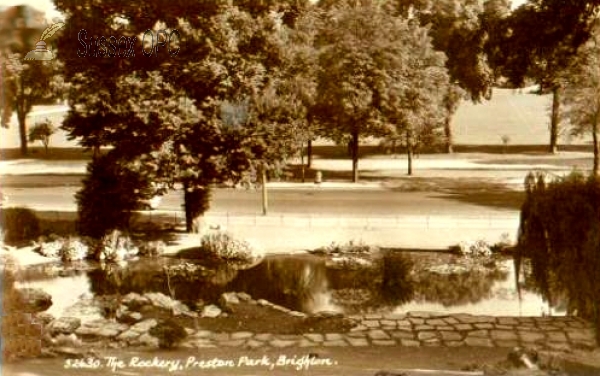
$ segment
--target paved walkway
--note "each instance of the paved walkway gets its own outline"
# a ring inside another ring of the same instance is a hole
[[[533,346],[560,351],[566,351],[574,349],[591,349],[596,347],[593,326],[585,321],[572,317],[506,317],[474,316],[466,314],[442,315],[415,312],[404,315],[400,314],[355,316],[351,317],[360,323],[348,333],[331,333],[325,334],[309,333],[301,335],[289,335],[257,334],[249,332],[217,333],[206,330],[200,330],[190,335],[182,346],[190,348],[225,347],[259,348],[264,347],[282,348],[293,347],[314,347],[319,346],[330,347],[399,346],[410,347],[437,346],[456,347],[461,346],[484,347],[498,347]]]

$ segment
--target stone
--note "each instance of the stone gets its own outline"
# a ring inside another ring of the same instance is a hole
[[[421,341],[425,341],[437,338],[436,332],[432,331],[421,331],[417,333],[417,338]]]
[[[128,342],[130,342],[134,340],[139,338],[141,335],[141,333],[130,329],[121,333],[117,336],[117,340]]]
[[[239,300],[244,302],[248,302],[252,300],[252,297],[248,294],[244,292],[239,292],[238,291],[237,296]]]
[[[420,318],[412,318],[412,317],[407,320],[413,325],[423,325],[425,321],[424,319]]]
[[[448,317],[443,319],[446,323],[452,325],[457,324],[460,322],[454,317]]]
[[[368,328],[378,328],[380,325],[379,321],[373,320],[366,320],[362,322],[363,325]]]
[[[62,346],[64,347],[57,347],[52,349],[52,352],[58,355],[63,356],[69,358],[79,359],[84,357],[85,355],[85,350],[81,348],[77,348]]]
[[[401,320],[405,319],[407,317],[406,314],[394,313],[390,314],[385,314],[383,317],[383,319],[388,320],[395,320],[393,321]]]
[[[498,330],[492,330],[491,332],[490,330],[490,335],[493,340],[500,341],[517,341],[518,337],[516,333],[512,331]]]
[[[228,307],[232,305],[236,305],[240,303],[240,301],[237,294],[233,292],[225,292],[220,296],[219,301],[219,305],[223,308]]]
[[[211,318],[215,318],[221,315],[222,311],[220,308],[215,305],[208,305],[203,308],[201,316],[204,317]]]
[[[246,346],[247,348],[254,349],[259,348],[264,346],[264,342],[259,341],[252,339],[248,341],[247,340]]]
[[[468,331],[473,329],[473,326],[470,324],[458,324],[454,325],[454,328],[459,331]]]
[[[271,303],[264,299],[258,299],[257,302],[258,305],[263,306],[267,306],[271,305]]]
[[[545,341],[545,334],[538,331],[518,331],[518,335],[522,342],[530,344],[535,343],[539,341]]]
[[[426,312],[416,311],[414,312],[410,312],[409,311],[408,316],[412,318],[416,318],[425,319],[430,318],[434,316],[431,312]]]
[[[316,318],[328,319],[333,318],[342,318],[344,317],[343,313],[338,312],[334,311],[321,311],[311,315],[311,317]]]
[[[380,321],[381,325],[389,327],[396,327],[396,321],[390,320],[382,320]]]
[[[495,326],[489,323],[477,323],[473,325],[478,329],[493,329],[494,327]]]
[[[153,319],[147,319],[137,323],[130,327],[130,330],[141,333],[145,333],[147,332],[158,324],[157,320]]]
[[[181,316],[185,315],[196,314],[195,312],[191,312],[188,306],[181,302],[175,302],[175,303],[172,308],[173,315],[176,316]]]
[[[463,346],[466,344],[462,341],[444,341],[444,345],[448,347],[458,347]]]
[[[462,340],[462,336],[460,333],[452,331],[440,331],[439,333],[444,341],[460,341]]]
[[[225,332],[222,332],[218,333],[213,333],[211,337],[214,341],[226,341],[230,340],[230,334]]]
[[[236,332],[231,334],[231,339],[233,340],[246,339],[250,338],[255,334],[251,332]]]
[[[324,337],[322,334],[316,333],[306,333],[308,334],[304,334],[304,337],[314,342],[322,342],[324,341]]]
[[[494,347],[494,345],[491,340],[487,338],[477,337],[467,337],[465,341],[466,346],[477,347]]]
[[[156,307],[165,309],[170,310],[176,305],[177,301],[176,301],[162,293],[158,292],[149,292],[142,295],[147,299],[151,302],[150,303]]]
[[[519,342],[514,340],[498,340],[494,341],[497,347],[506,348],[514,348],[519,346]]]
[[[53,304],[51,295],[43,290],[39,288],[18,288],[17,290],[22,300],[19,311],[27,313],[35,313],[42,312],[48,309]]]
[[[368,337],[372,339],[373,340],[380,340],[389,339],[390,337],[385,331],[381,330],[372,330],[368,332]]]
[[[358,325],[350,329],[350,332],[354,333],[359,332],[363,332],[370,329],[367,326],[363,325]]]
[[[245,342],[245,340],[243,339],[239,339],[237,340],[233,340],[223,341],[219,342],[219,345],[227,347],[241,347]]]
[[[517,318],[509,317],[501,317],[497,319],[498,324],[503,325],[512,326],[516,326],[520,324],[519,320],[515,319]]]
[[[142,320],[143,316],[138,312],[126,312],[119,315],[117,316],[117,320],[122,323],[129,324],[131,325],[136,323]]]
[[[363,331],[359,331],[361,332],[351,332],[347,334],[347,337],[358,338],[366,338],[367,336],[367,332]]]
[[[437,319],[430,319],[426,320],[425,324],[433,326],[441,325],[445,325],[448,323],[443,319],[435,318]]]
[[[348,345],[348,343],[342,339],[339,340],[325,341],[322,343],[323,346],[328,347],[347,347]]]
[[[254,337],[255,340],[262,341],[269,341],[273,339],[273,334],[267,333],[259,333],[261,334],[256,334]]]
[[[203,348],[216,348],[217,346],[209,340],[207,339],[201,338],[197,338],[199,339],[194,339],[190,342],[193,346],[193,347],[198,349]]]
[[[291,310],[293,311],[289,311],[288,314],[294,317],[304,318],[308,317],[308,315],[302,312]]]
[[[405,347],[420,347],[420,342],[415,340],[405,339],[401,339],[400,342],[401,345]]]
[[[593,341],[595,340],[595,336],[593,330],[583,329],[570,329],[567,333],[568,336],[571,341]]]
[[[431,339],[424,341],[423,340],[423,345],[429,347],[439,347],[443,344],[442,343],[439,339],[435,338],[436,339]]]
[[[476,330],[468,333],[468,337],[488,337],[489,334],[487,330]]]
[[[372,343],[373,345],[378,346],[395,346],[396,344],[397,343],[393,340],[373,340]]]
[[[435,329],[437,331],[454,331],[454,328],[452,326],[448,325],[439,325],[441,326],[436,326]]]
[[[362,338],[354,338],[348,337],[350,338],[346,338],[346,340],[351,346],[356,347],[362,347],[367,346],[370,344],[369,343],[366,339]]]
[[[404,328],[402,327],[408,328],[412,328],[412,323],[408,320],[401,320],[397,321],[397,327],[400,328]]]
[[[71,317],[62,317],[56,320],[55,320],[49,324],[49,328],[50,333],[55,334],[60,334],[58,333],[66,334],[70,334],[75,332],[81,325],[81,321],[79,318]]]
[[[200,339],[203,338],[207,338],[211,337],[214,333],[212,331],[206,330],[198,330],[189,337]]]
[[[269,343],[272,347],[279,348],[284,348],[294,346],[297,342],[298,341],[290,340],[284,340],[276,339],[269,342]]]
[[[382,319],[382,315],[378,314],[368,314],[363,317],[368,320],[377,320]]]
[[[159,339],[147,333],[143,333],[138,339],[138,340],[142,345],[155,348],[158,348],[159,344]]]
[[[404,331],[394,331],[390,333],[390,334],[392,338],[405,339],[414,339],[414,335],[412,332]]]
[[[122,298],[121,303],[125,305],[131,310],[137,310],[145,305],[149,304],[151,302],[145,297],[144,297],[137,293],[131,292],[126,295]]]
[[[341,334],[337,333],[328,333],[326,334],[325,335],[325,340],[328,341],[343,340],[344,338],[345,337]]]
[[[97,336],[107,338],[111,338],[116,337],[122,332],[114,328],[110,328],[108,327],[106,328],[100,328],[100,329],[96,331],[94,335]]]
[[[285,313],[287,313],[291,311],[291,310],[285,307],[279,305],[273,304],[271,306],[272,309]]]
[[[422,331],[432,330],[436,329],[432,326],[428,325],[416,325],[414,329],[416,330],[414,331]]]
[[[62,347],[71,347],[76,348],[82,346],[82,342],[77,336],[75,333],[72,333],[68,335],[64,334],[60,334],[55,337],[54,340],[55,345]]]
[[[570,346],[565,342],[547,342],[543,345],[547,348],[554,351],[565,352],[567,352],[571,350]]]
[[[302,338],[298,344],[298,347],[304,348],[307,347],[315,347],[320,345],[318,344],[317,344],[305,338]]]
[[[560,331],[549,331],[551,332],[546,332],[547,340],[550,342],[567,342],[567,338],[564,332]]]

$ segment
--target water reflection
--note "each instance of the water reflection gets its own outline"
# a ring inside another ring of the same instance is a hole
[[[210,303],[216,302],[222,293],[228,291],[245,291],[257,299],[265,299],[291,309],[312,313],[322,311],[340,311],[349,314],[364,312],[399,312],[420,310],[498,315],[540,315],[541,297],[533,291],[525,291],[519,300],[519,290],[512,260],[500,260],[486,267],[459,264],[451,255],[436,255],[384,253],[357,268],[333,268],[322,258],[310,255],[294,256],[274,256],[265,258],[260,264],[246,270],[239,270],[222,265],[206,267],[197,262],[168,258],[130,262],[126,266],[110,265],[95,268],[86,273],[87,283],[79,280],[73,282],[97,295],[158,292],[173,296],[191,306],[199,300]],[[40,281],[41,288],[54,279]]]

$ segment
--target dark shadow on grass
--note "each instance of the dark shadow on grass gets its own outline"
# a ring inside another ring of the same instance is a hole
[[[454,145],[454,151],[458,153],[477,153],[500,154],[521,154],[544,155],[551,155],[548,151],[548,145],[510,145],[506,146],[502,145]],[[560,152],[592,152],[592,145],[559,145],[558,150]]]
[[[28,149],[28,156],[24,157],[21,155],[20,148],[6,148],[0,149],[0,160],[11,160],[27,158],[29,159],[50,160],[91,160],[93,153],[80,147],[60,148],[49,147],[47,154],[43,147],[30,146]]]
[[[457,191],[447,194],[443,194],[433,197],[443,199],[453,199],[465,203],[502,209],[520,210],[525,198],[525,193],[507,189],[503,191],[464,192]]]
[[[2,187],[21,188],[37,188],[60,187],[74,186],[79,187],[82,185],[82,179],[86,176],[79,174],[30,174],[28,175],[4,175],[1,177]]]

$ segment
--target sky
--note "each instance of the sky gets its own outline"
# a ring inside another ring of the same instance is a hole
[[[57,12],[53,3],[52,0],[0,0],[0,6],[26,5],[29,5],[42,11],[46,12],[47,19],[50,21],[55,17],[61,16],[59,15],[61,14]],[[512,0],[512,4],[513,8],[514,8],[524,3],[527,0]]]

